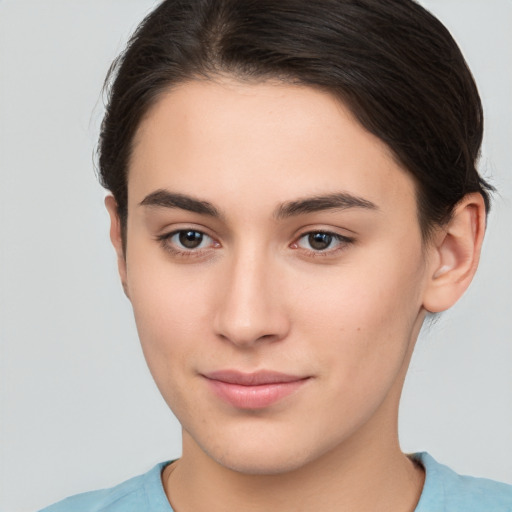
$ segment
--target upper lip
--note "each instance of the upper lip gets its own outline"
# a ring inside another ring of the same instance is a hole
[[[232,384],[248,386],[253,386],[269,384],[285,383],[303,380],[308,377],[297,376],[269,370],[262,370],[255,372],[248,373],[235,370],[221,370],[203,374],[206,378]]]

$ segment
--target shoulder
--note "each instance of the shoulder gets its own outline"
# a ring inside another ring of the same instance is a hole
[[[416,460],[422,464],[426,473],[425,485],[419,502],[415,512],[428,512],[442,510],[448,512],[507,512],[512,512],[512,486],[507,484],[494,481],[488,479],[459,475],[446,466],[438,463],[428,453],[419,453],[412,456]]]
[[[141,512],[147,511],[156,512],[172,512],[161,483],[161,471],[169,462],[164,462],[157,465],[146,473],[132,478],[113,487],[79,494],[72,496],[41,510],[40,512]]]

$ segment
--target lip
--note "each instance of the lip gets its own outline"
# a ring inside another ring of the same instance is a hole
[[[234,370],[222,370],[203,374],[211,390],[222,400],[237,408],[244,409],[262,409],[272,405],[301,388],[310,378],[265,370],[252,373],[246,373]]]

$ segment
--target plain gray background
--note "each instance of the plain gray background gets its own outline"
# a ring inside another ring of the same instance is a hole
[[[28,512],[70,494],[114,484],[150,468],[154,463],[180,455],[179,426],[160,397],[142,358],[129,305],[118,282],[114,253],[109,244],[107,216],[103,206],[104,193],[95,180],[92,156],[102,112],[101,85],[108,67],[135,26],[156,3],[150,0],[0,0],[0,432],[0,511]],[[512,231],[512,3],[508,0],[424,0],[425,4],[447,25],[459,43],[478,81],[486,113],[486,135],[481,168],[499,190],[490,219],[479,276],[461,302],[422,333],[405,388],[401,411],[401,438],[404,451],[426,450],[458,471],[512,482]]]

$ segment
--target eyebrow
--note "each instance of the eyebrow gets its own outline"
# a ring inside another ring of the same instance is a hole
[[[143,199],[140,204],[142,206],[172,208],[176,208],[212,217],[219,218],[221,217],[220,212],[209,202],[193,198],[187,195],[172,192],[162,189],[161,189],[151,193]]]
[[[360,208],[370,210],[378,210],[378,207],[372,202],[366,199],[344,192],[336,193],[305,198],[283,203],[275,210],[274,217],[278,220],[301,215],[327,210],[342,210],[354,208]],[[146,196],[140,203],[141,206],[184,209],[191,212],[216,218],[221,218],[222,216],[218,209],[210,202],[194,198],[185,194],[175,193],[164,189],[160,189]]]
[[[344,210],[354,208],[359,208],[371,210],[378,210],[377,205],[366,199],[344,192],[330,194],[301,199],[284,203],[278,208],[275,214],[275,218],[280,219],[327,210]]]

